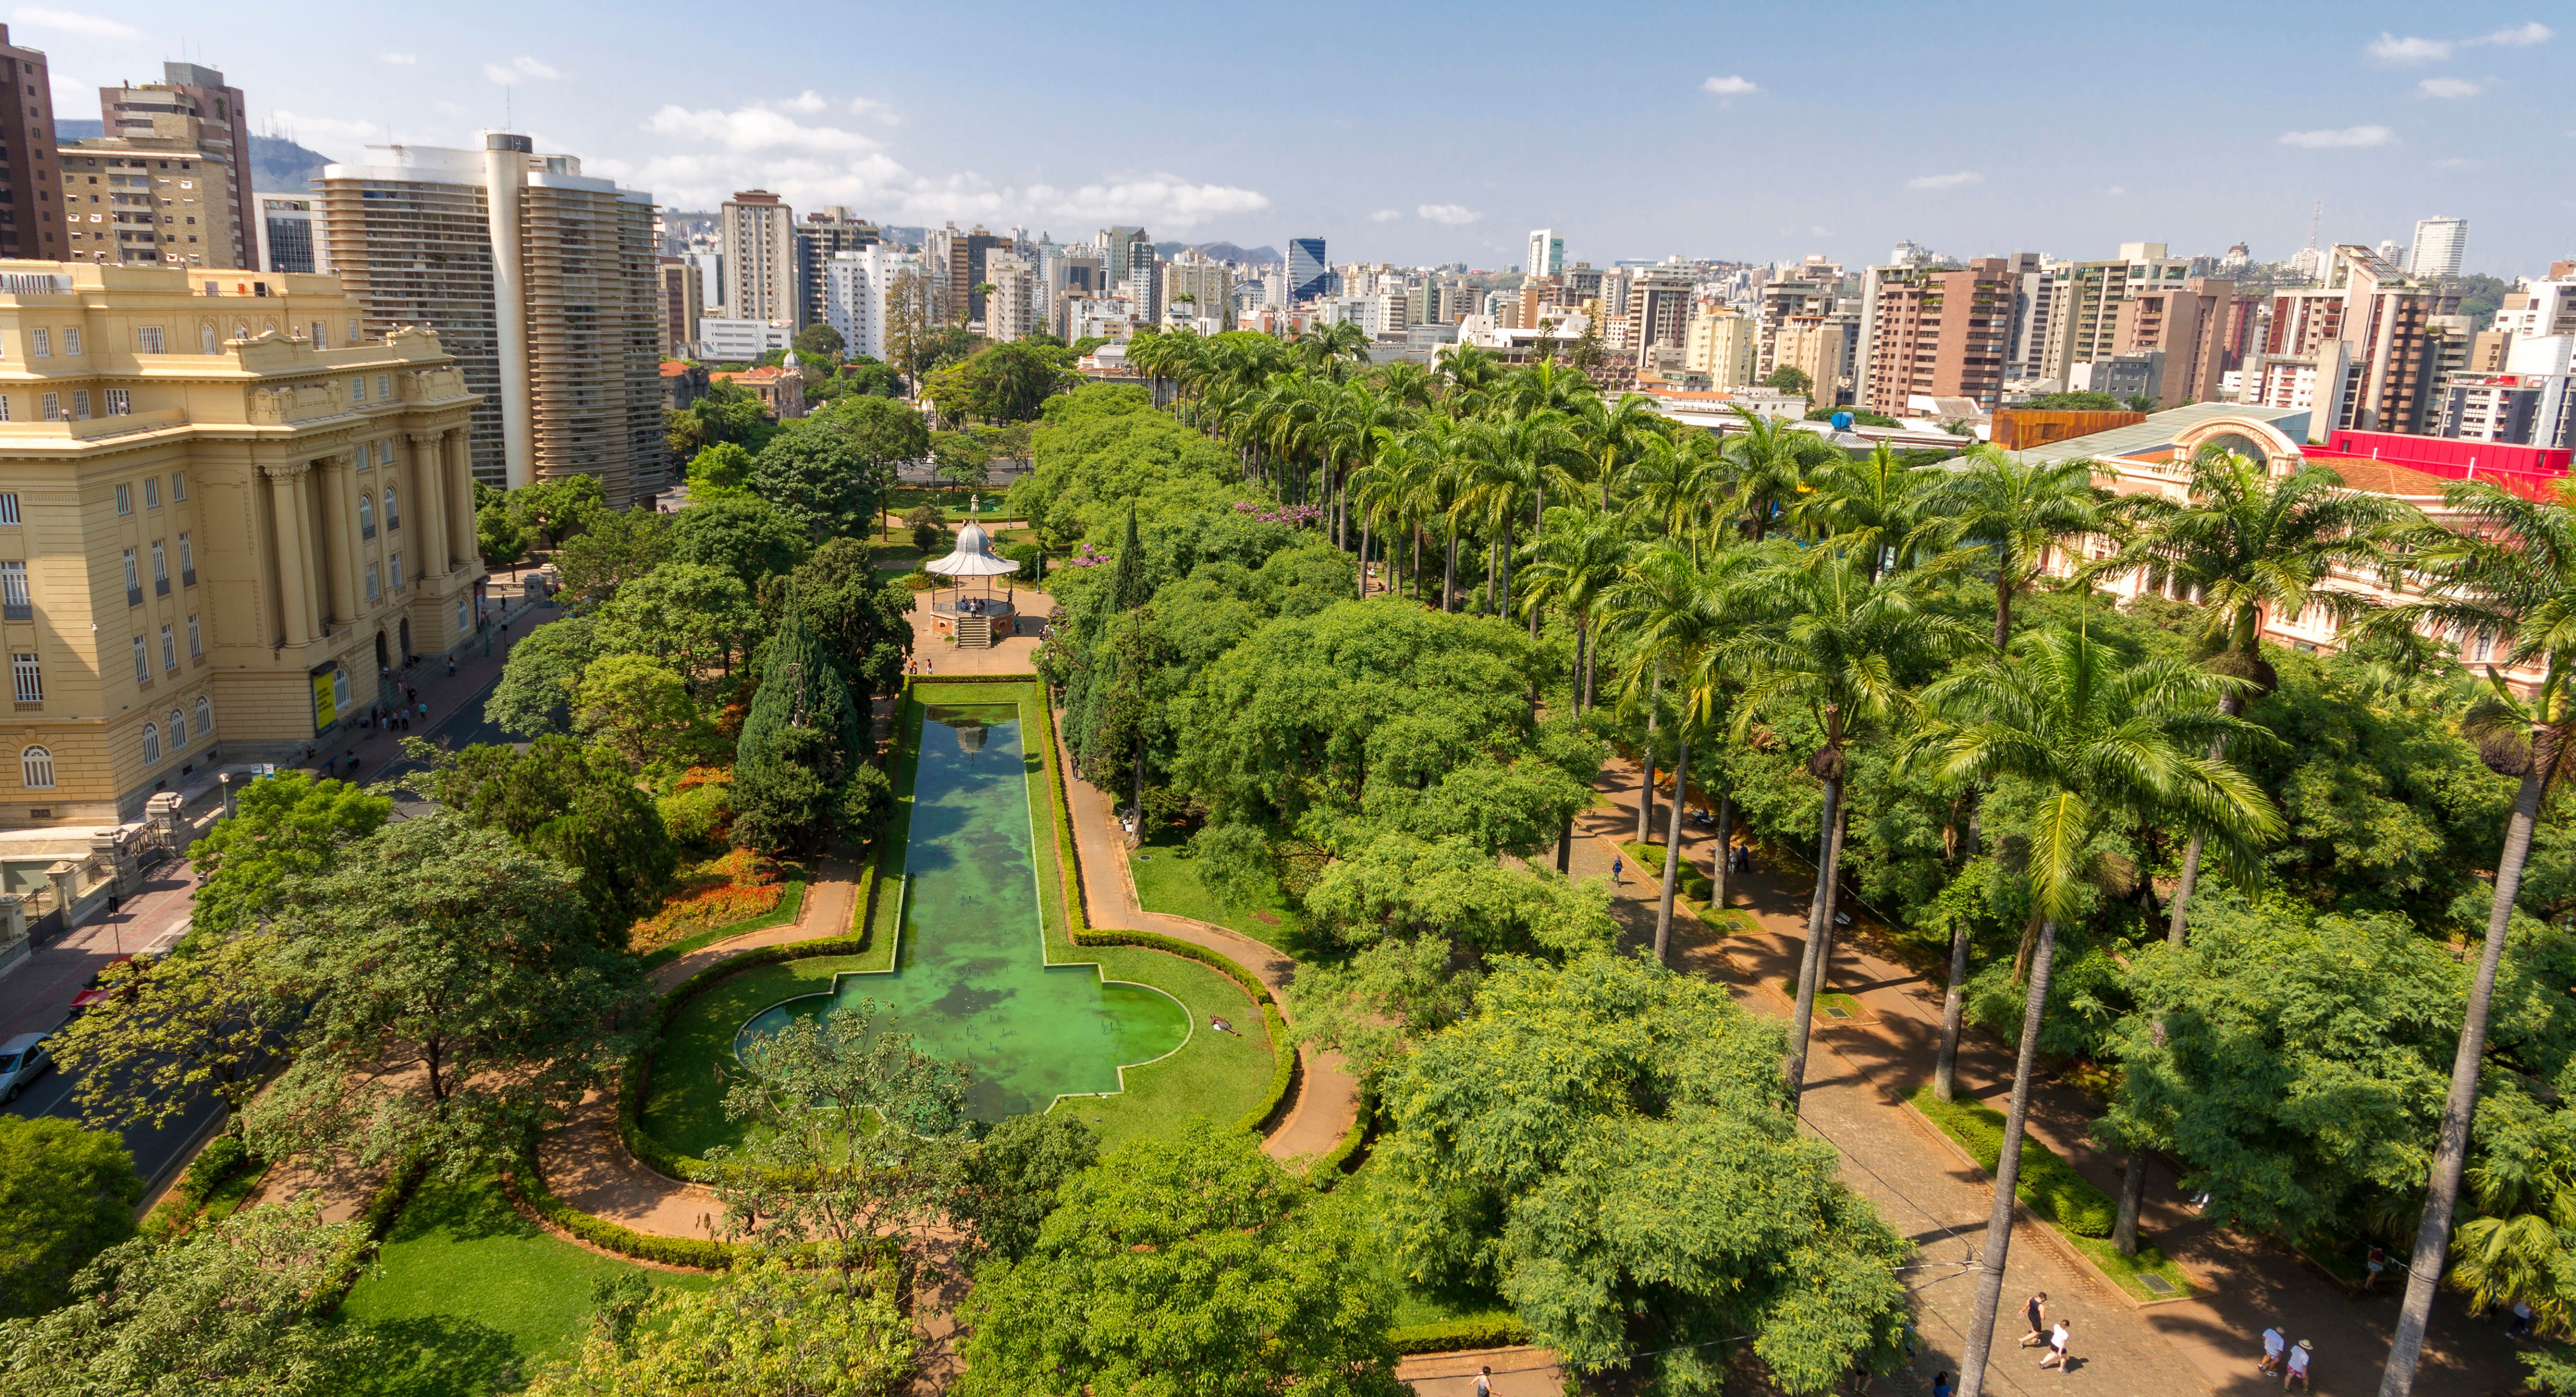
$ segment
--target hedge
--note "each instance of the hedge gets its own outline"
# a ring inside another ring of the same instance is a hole
[[[504,1174],[505,1187],[547,1223],[583,1241],[613,1253],[655,1263],[704,1270],[726,1270],[743,1250],[739,1245],[706,1238],[664,1236],[641,1233],[574,1208],[555,1197],[545,1185],[530,1148],[523,1159],[523,1168]]]
[[[1516,1316],[1470,1318],[1399,1327],[1389,1332],[1389,1339],[1399,1355],[1412,1355],[1519,1346],[1531,1342],[1527,1328]]]
[[[1373,1093],[1364,1089],[1359,1094],[1353,1124],[1333,1149],[1318,1158],[1308,1171],[1307,1178],[1319,1188],[1329,1189],[1339,1182],[1340,1178],[1352,1170],[1375,1123],[1377,1103]]]
[[[1660,883],[1665,857],[1664,847],[1660,845],[1643,845],[1633,842],[1622,842],[1619,847],[1634,869],[1650,880]],[[1679,861],[1680,883],[1679,895],[1706,906],[1713,892],[1713,884],[1706,873],[1685,856]]]
[[[431,1167],[427,1156],[412,1156],[398,1162],[355,1219],[361,1224],[361,1237],[341,1259],[336,1277],[324,1285],[325,1297],[317,1309],[324,1314],[336,1310],[363,1274],[364,1264],[394,1224]]]
[[[2114,1229],[2116,1203],[2040,1142],[2024,1135],[2015,1196],[2037,1216],[2079,1237],[2108,1237]],[[1961,1144],[1991,1177],[1996,1171],[2001,1157],[2004,1115],[1980,1104],[1966,1101],[1941,1101],[1925,1085],[1909,1098],[1917,1110]]]

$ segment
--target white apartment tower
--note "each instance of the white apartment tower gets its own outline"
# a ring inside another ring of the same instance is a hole
[[[794,321],[797,317],[794,211],[778,196],[763,190],[740,191],[720,207],[720,220],[724,318]]]
[[[1529,233],[1528,256],[1525,275],[1534,277],[1559,276],[1564,270],[1564,237],[1560,230],[1540,229]]]
[[[825,266],[826,288],[825,321],[843,336],[848,354],[890,359],[888,311],[896,278],[908,271],[920,276],[925,268],[921,254],[894,250],[880,243],[857,250],[835,253]]]
[[[2406,270],[2414,278],[2429,280],[2447,279],[2458,276],[2463,262],[2468,224],[2465,218],[2438,216],[2418,220]]]

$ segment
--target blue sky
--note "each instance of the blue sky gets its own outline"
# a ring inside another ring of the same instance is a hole
[[[2326,241],[2406,240],[2419,216],[2468,216],[2470,268],[2512,276],[2576,254],[2576,110],[2565,102],[2576,16],[2559,4],[1804,5],[1795,7],[1303,4],[1235,7],[1026,5],[352,5],[227,14],[217,35],[202,5],[123,0],[113,8],[57,2],[8,11],[14,41],[49,52],[61,116],[94,116],[96,83],[157,77],[162,58],[218,65],[248,94],[254,117],[340,159],[385,141],[469,145],[510,106],[518,128],[676,206],[706,207],[734,187],[767,186],[804,208],[835,201],[881,221],[1019,224],[1071,238],[1112,222],[1141,222],[1160,238],[1259,244],[1321,233],[1337,260],[1519,262],[1527,229],[1564,229],[1570,258],[1831,256],[1868,263],[1905,238],[1957,256],[2024,250],[2093,257],[2134,239],[2214,254],[2240,238],[2268,260],[2300,247],[2321,198]]]

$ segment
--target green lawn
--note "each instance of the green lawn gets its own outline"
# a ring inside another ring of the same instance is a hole
[[[339,1322],[369,1328],[383,1344],[382,1359],[351,1392],[388,1397],[469,1397],[522,1387],[537,1366],[572,1350],[587,1328],[594,1282],[625,1272],[641,1272],[657,1285],[705,1286],[710,1278],[630,1266],[557,1239],[516,1213],[494,1183],[446,1184],[424,1183],[339,1312]]]
[[[1850,994],[1826,990],[1818,993],[1815,999],[1815,1013],[1821,1017],[1845,1019],[1862,1017],[1864,1010],[1858,1000]],[[1785,979],[1773,983],[1780,993],[1794,1003],[1798,987],[1796,979]]]
[[[1189,918],[1224,926],[1275,948],[1292,943],[1301,924],[1298,913],[1274,885],[1257,904],[1232,908],[1217,901],[1201,883],[1187,838],[1175,832],[1165,832],[1131,853],[1130,864],[1139,898],[1144,910]]]
[[[1231,1124],[1259,1104],[1268,1091],[1274,1061],[1258,1008],[1230,977],[1194,961],[1138,947],[1076,947],[1070,942],[1058,861],[1054,788],[1047,764],[1053,760],[1053,738],[1039,686],[1023,683],[925,685],[913,691],[942,704],[1017,702],[1024,716],[1031,804],[1038,815],[1038,881],[1048,963],[1098,963],[1105,978],[1149,984],[1180,999],[1196,1026],[1188,1044],[1168,1058],[1127,1070],[1122,1094],[1071,1099],[1057,1106],[1094,1123],[1109,1144],[1144,1135],[1168,1133],[1195,1119]],[[896,950],[896,905],[901,893],[921,706],[907,700],[894,764],[895,808],[889,821],[868,950],[858,956],[820,957],[755,968],[713,985],[674,1018],[659,1052],[642,1116],[643,1127],[670,1148],[701,1159],[708,1147],[738,1139],[738,1128],[723,1120],[721,1070],[738,1070],[732,1052],[733,1038],[746,1020],[781,999],[827,991],[838,973],[888,969]],[[1210,1016],[1225,1018],[1240,1030],[1231,1036],[1207,1030]]]

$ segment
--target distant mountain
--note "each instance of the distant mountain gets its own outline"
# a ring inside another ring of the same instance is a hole
[[[251,165],[255,191],[304,193],[310,181],[320,178],[324,167],[334,158],[304,147],[287,138],[254,134],[252,138]],[[67,141],[101,137],[105,133],[99,120],[57,120],[55,124],[59,138]]]
[[[1247,249],[1226,241],[1198,244],[1159,242],[1156,248],[1158,258],[1169,259],[1184,250],[1196,251],[1213,260],[1234,262],[1240,265],[1253,265],[1282,262],[1281,253],[1268,245]]]

